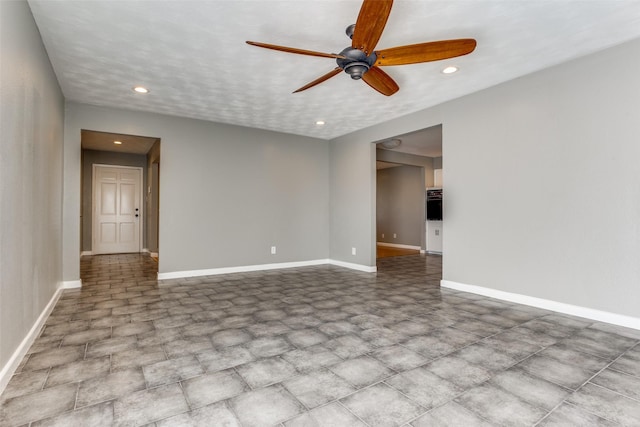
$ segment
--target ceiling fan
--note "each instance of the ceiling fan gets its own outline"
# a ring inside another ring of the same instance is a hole
[[[250,41],[245,42],[251,45],[285,52],[336,59],[337,67],[315,80],[298,89],[294,93],[303,91],[319,84],[338,74],[343,70],[355,80],[362,79],[372,88],[387,96],[394,95],[399,89],[397,83],[385,72],[379,67],[386,66],[411,64],[441,60],[465,55],[471,53],[476,48],[476,41],[472,39],[459,39],[431,42],[402,46],[380,50],[374,50],[382,34],[391,10],[393,0],[364,0],[359,13],[356,23],[347,27],[346,33],[352,40],[351,46],[347,47],[338,54],[317,52],[308,50]]]

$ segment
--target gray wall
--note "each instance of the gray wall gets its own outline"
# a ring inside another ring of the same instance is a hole
[[[638,230],[640,213],[640,176],[638,172],[640,116],[640,40],[636,40],[465,97],[348,135],[332,142],[332,146],[349,145],[351,153],[366,152],[370,142],[443,123],[443,157],[446,161],[446,197],[443,202],[447,220],[444,238],[444,279],[626,315],[640,317],[640,241]],[[342,200],[370,192],[373,181],[362,164],[367,160],[365,155],[359,159],[352,155],[350,160],[360,172],[352,175],[348,186],[333,189]],[[375,209],[363,214],[369,205],[368,200],[360,200],[357,206],[339,211],[332,216],[332,230],[360,222],[365,223],[375,216]],[[364,245],[371,240],[371,231],[358,229],[354,244]],[[333,157],[334,174],[344,174],[350,163]]]
[[[443,158],[441,157],[436,157],[438,158],[433,158],[433,169],[442,169],[443,167]],[[433,176],[432,179],[433,181]]]
[[[151,253],[158,253],[158,237],[159,225],[158,221],[159,201],[159,178],[160,156],[160,140],[157,140],[147,154],[147,186],[145,189],[146,208],[145,212],[146,220],[146,247]]]
[[[26,1],[14,2],[0,2],[0,89],[2,96],[0,118],[0,371],[5,368],[10,358],[53,296],[62,279],[61,266],[62,222],[62,165],[64,100]]]
[[[377,242],[417,246],[425,249],[425,189],[423,168],[414,166],[400,166],[378,170],[376,183],[377,197],[376,221],[377,225]],[[396,238],[392,237],[395,232]]]
[[[638,229],[640,214],[640,176],[638,172],[640,120],[640,39],[618,47],[531,75],[443,106],[447,118],[443,156],[446,160],[446,218],[444,279],[634,316],[640,318],[640,236]]]
[[[161,139],[162,163],[160,170],[159,272],[172,272],[273,263],[327,259],[329,254],[329,148],[326,141],[273,132],[155,114],[89,106],[68,102],[66,106],[65,135],[65,188],[80,188],[80,129],[139,135],[151,135]],[[67,281],[79,278],[79,223],[80,196],[71,191],[65,194],[64,213],[64,276]],[[270,246],[277,246],[277,255],[270,255]]]
[[[376,208],[375,180],[376,176],[375,160],[376,161],[375,145],[370,143],[373,139],[366,140],[365,144],[352,140],[348,135],[331,141],[330,162],[330,259],[372,267],[376,265],[375,224],[375,216],[371,214]],[[352,248],[356,248],[356,255],[352,255]]]
[[[113,165],[139,167],[143,169],[143,189],[147,188],[147,156],[138,154],[112,152],[91,150],[82,150],[82,167],[81,186],[82,190],[81,203],[81,234],[82,242],[81,251],[92,251],[92,184],[93,164]],[[146,247],[146,227],[143,233],[143,247]],[[145,190],[143,194],[147,195]]]

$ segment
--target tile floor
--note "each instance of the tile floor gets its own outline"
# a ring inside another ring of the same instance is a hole
[[[138,254],[84,257],[81,264],[82,290],[66,291],[0,399],[0,426],[237,426],[534,426],[640,425],[640,332],[440,288],[441,257],[420,255],[380,259],[378,274],[360,273],[332,266],[323,266],[156,282],[156,261]]]

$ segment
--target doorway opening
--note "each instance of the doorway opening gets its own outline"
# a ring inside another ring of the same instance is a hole
[[[376,238],[377,258],[418,254],[428,252],[434,254],[442,254],[442,226],[441,221],[437,232],[441,246],[434,248],[435,239],[428,234],[433,228],[431,221],[427,221],[427,190],[442,188],[442,124],[375,142],[376,146]]]
[[[159,256],[159,208],[160,138],[103,132],[83,129],[81,133],[81,163],[82,167],[81,182],[81,255],[88,255],[141,252],[148,253],[157,261]]]

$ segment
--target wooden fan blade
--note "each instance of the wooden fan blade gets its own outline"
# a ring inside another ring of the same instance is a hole
[[[321,83],[338,74],[343,70],[339,67],[336,67],[335,69],[324,75],[315,80],[300,88],[294,91],[293,93],[297,93],[303,91]]]
[[[318,52],[307,50],[282,46],[250,41],[246,41],[247,44],[259,47],[291,53],[313,56],[322,57],[341,59],[347,58],[342,55]]]
[[[371,87],[384,95],[388,96],[392,95],[398,91],[399,87],[397,84],[389,75],[379,68],[373,65],[367,72],[363,74],[362,79]]]
[[[374,50],[381,36],[384,29],[392,7],[393,0],[364,0],[362,5],[356,22],[352,39],[352,47],[364,51],[367,56]]]
[[[472,39],[457,39],[402,46],[378,51],[375,52],[377,57],[376,64],[378,66],[403,65],[441,60],[461,56],[471,53],[476,48],[476,40]]]

